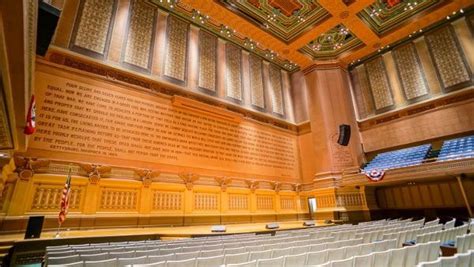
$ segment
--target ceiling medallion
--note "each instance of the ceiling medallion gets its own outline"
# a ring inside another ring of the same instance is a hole
[[[284,42],[289,43],[302,33],[308,30],[309,26],[313,26],[331,15],[325,9],[321,7],[317,1],[287,0],[215,0],[233,12],[243,17],[249,21],[261,27]]]
[[[406,21],[406,19],[443,1],[444,0],[376,0],[375,2],[358,13],[357,15],[379,35],[380,35],[398,26]]]
[[[362,42],[343,25],[339,23],[339,25],[324,33],[301,49],[299,50],[305,53],[311,55],[313,59],[333,59],[343,52],[362,44]]]

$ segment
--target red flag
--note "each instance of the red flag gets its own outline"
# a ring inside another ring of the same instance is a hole
[[[66,180],[62,194],[59,214],[58,219],[60,225],[65,221],[67,213],[68,213],[69,202],[69,198],[71,185],[71,167],[69,170],[68,176]]]
[[[35,110],[36,108],[35,99],[34,95],[32,95],[28,112],[26,120],[26,125],[24,129],[24,134],[29,135],[33,134],[35,132],[36,128],[36,122],[35,124],[36,114]]]

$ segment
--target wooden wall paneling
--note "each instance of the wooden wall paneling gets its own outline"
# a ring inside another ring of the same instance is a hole
[[[79,0],[69,0],[65,1],[56,29],[56,31],[53,37],[52,44],[60,47],[67,48],[71,42],[72,35],[73,33],[74,25],[81,1]]]
[[[405,208],[409,207],[413,207],[414,205],[414,200],[410,193],[410,190],[408,186],[405,186],[401,187],[401,193],[404,205]]]
[[[409,186],[410,194],[412,196],[413,202],[412,202],[414,207],[418,208],[423,206],[423,202],[421,193],[420,192],[419,186],[414,185],[410,185],[412,186]]]
[[[117,63],[123,61],[123,53],[124,49],[127,53],[127,42],[130,37],[133,39],[136,28],[140,19],[136,15],[137,11],[140,12],[140,7],[145,4],[139,1],[133,0],[117,0],[116,8],[115,13],[116,15],[112,27],[112,31],[110,39],[109,50],[107,56],[107,60]],[[150,32],[143,34],[147,34],[147,38],[152,37]],[[147,27],[149,26],[153,27],[153,23],[149,23],[151,24],[141,26]],[[141,45],[146,45],[144,39]],[[149,52],[145,55],[149,58]],[[149,8],[145,11],[154,10]],[[143,15],[147,14],[140,14]]]
[[[404,106],[406,103],[405,99],[402,92],[403,91],[401,86],[400,81],[397,76],[398,74],[395,63],[393,53],[392,51],[389,51],[382,56],[386,72],[390,86],[391,90],[391,92],[395,107]]]
[[[444,183],[439,183],[440,191],[442,192],[442,196],[444,201],[444,205],[448,207],[453,206],[455,206],[455,203],[453,194],[449,185],[449,183],[443,182]]]
[[[158,10],[157,15],[154,35],[155,37],[153,41],[154,42],[151,72],[151,76],[159,76],[163,75],[163,64],[165,56],[166,48],[166,37],[167,37],[166,33],[168,18],[168,13],[161,11],[163,10]]]
[[[443,195],[442,195],[438,184],[429,184],[428,187],[430,191],[430,193],[432,197],[433,205],[439,207],[443,207],[441,206],[445,205]]]
[[[460,206],[464,205],[464,200],[462,195],[460,191],[459,185],[458,184],[454,182],[450,182],[449,185],[451,193],[452,192],[454,200],[454,205],[456,206]]]

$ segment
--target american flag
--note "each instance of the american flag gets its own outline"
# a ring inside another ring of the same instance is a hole
[[[68,176],[67,177],[62,194],[61,200],[60,209],[58,220],[60,225],[65,221],[67,213],[68,213],[69,201],[70,192],[71,184],[71,168],[69,168]]]

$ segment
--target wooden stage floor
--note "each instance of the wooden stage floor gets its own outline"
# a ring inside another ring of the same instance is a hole
[[[159,227],[135,228],[113,228],[86,230],[73,230],[61,229],[59,239],[92,238],[112,236],[117,237],[124,236],[156,235],[164,240],[168,239],[187,238],[195,236],[220,235],[225,233],[211,233],[211,225],[203,225],[201,226]],[[255,232],[259,233],[272,232],[276,230],[269,230],[265,228],[267,223],[247,223],[245,224],[232,224],[226,225],[226,230],[225,234],[250,233]],[[284,222],[278,222],[279,226],[279,230],[297,229],[306,228],[302,225],[304,221],[288,221]],[[15,242],[24,240],[24,233],[20,233],[16,234],[0,234],[0,242]],[[56,231],[48,231],[46,232],[42,232],[40,240],[48,240],[55,239]],[[321,227],[333,225],[334,224],[327,224],[322,220],[316,222],[316,227]]]

